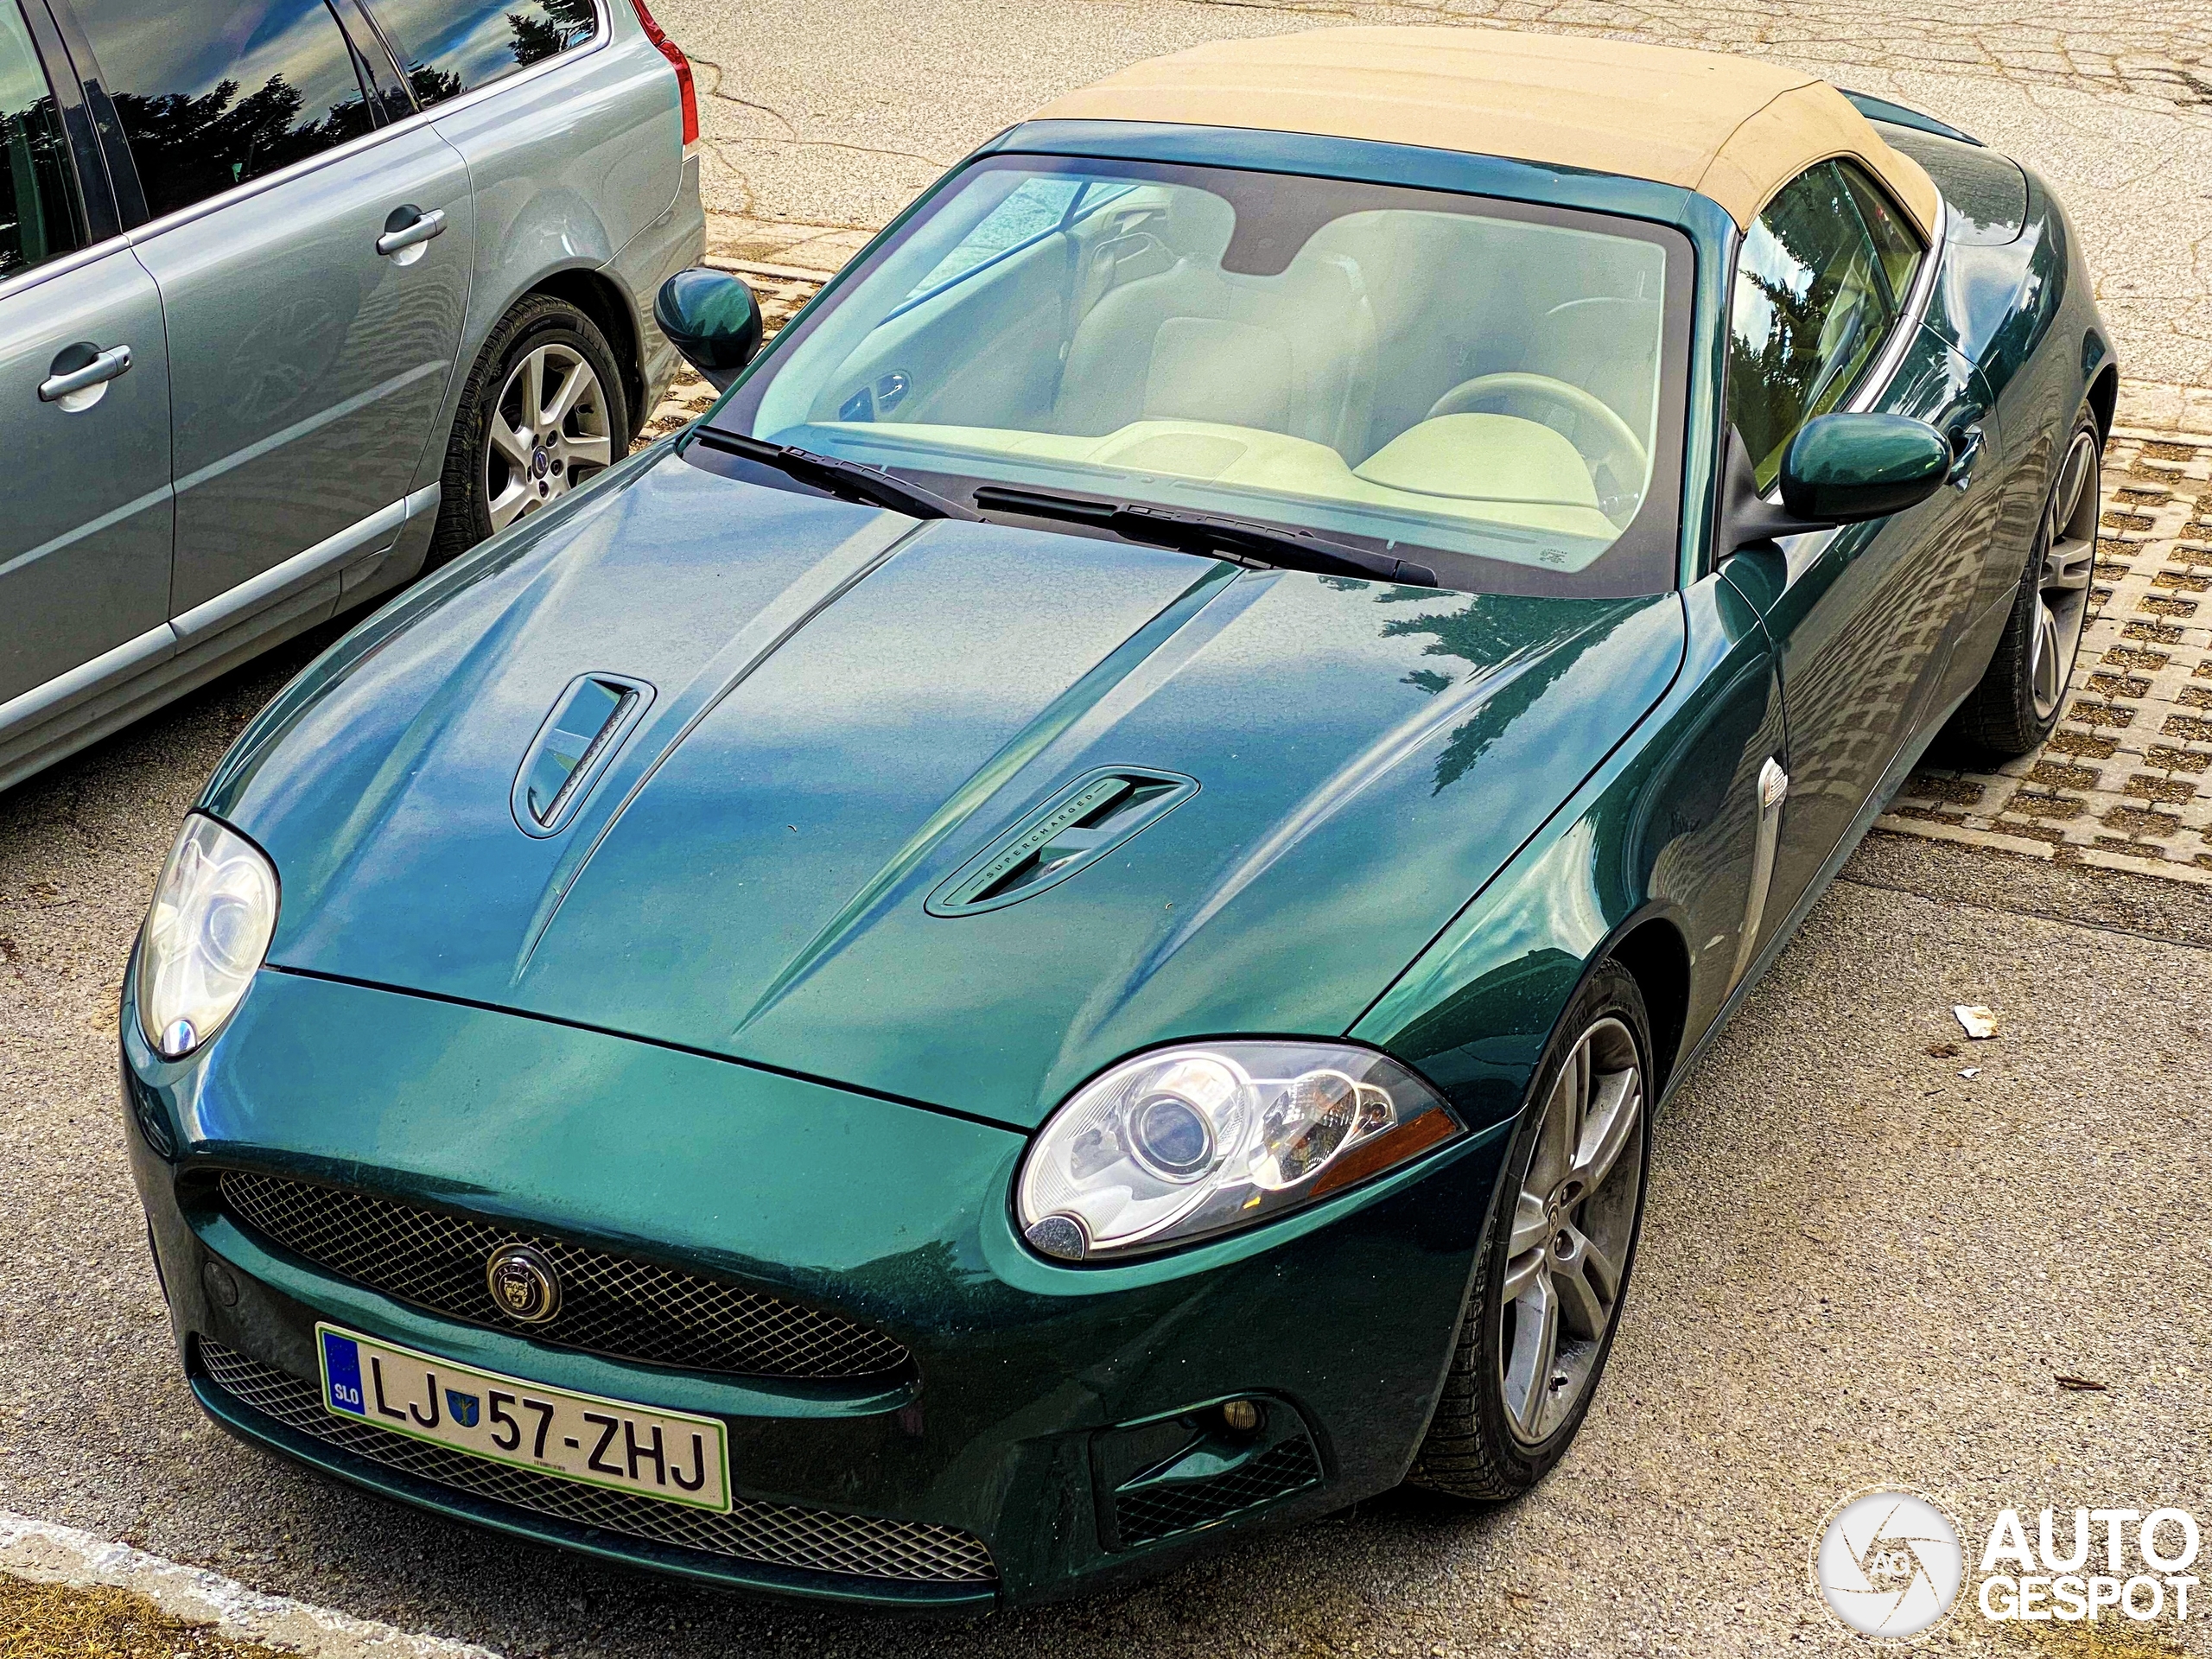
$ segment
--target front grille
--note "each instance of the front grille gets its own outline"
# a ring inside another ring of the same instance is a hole
[[[695,1551],[793,1569],[919,1584],[986,1585],[996,1581],[996,1569],[982,1541],[959,1529],[931,1523],[893,1521],[737,1498],[728,1514],[717,1514],[557,1479],[340,1418],[323,1408],[316,1387],[203,1338],[197,1345],[206,1376],[235,1402],[286,1427],[357,1456],[449,1488],[536,1513]]]
[[[841,1380],[887,1376],[908,1368],[908,1351],[886,1335],[840,1317],[685,1272],[480,1221],[455,1217],[390,1199],[253,1173],[232,1171],[220,1178],[225,1206],[239,1224],[302,1257],[357,1282],[442,1314],[611,1357],[698,1370],[786,1378]],[[503,1243],[533,1243],[553,1261],[563,1283],[559,1312],[550,1322],[527,1325],[506,1318],[486,1287],[487,1257]]]
[[[1123,1545],[1150,1541],[1213,1522],[1317,1483],[1321,1472],[1312,1442],[1301,1434],[1273,1446],[1250,1463],[1211,1479],[1151,1488],[1116,1495],[1116,1518]]]

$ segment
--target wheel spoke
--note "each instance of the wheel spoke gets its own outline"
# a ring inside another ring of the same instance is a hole
[[[494,410],[490,424],[490,436],[493,446],[519,471],[526,471],[531,464],[532,454],[531,446],[499,412]]]
[[[1605,1075],[1598,1078],[1591,1109],[1586,1117],[1571,1173],[1581,1181],[1584,1193],[1594,1192],[1605,1183],[1623,1151],[1630,1142],[1640,1123],[1642,1103],[1640,1077],[1635,1069]]]
[[[2048,543],[2038,586],[2044,593],[2081,591],[2090,586],[2096,548],[2093,540],[2058,538]]]
[[[500,493],[488,501],[489,515],[494,531],[503,529],[521,516],[535,498],[528,484],[526,474],[518,474]]]
[[[1579,1044],[1563,1065],[1545,1103],[1524,1187],[1541,1195],[1548,1195],[1568,1171],[1580,1122],[1580,1094],[1587,1057],[1586,1045]]]
[[[2038,597],[2035,632],[2031,650],[2031,689],[2039,710],[2047,711],[2056,704],[2063,690],[2060,658],[2062,653],[2058,621],[2055,612]]]
[[[2087,434],[2079,435],[2065,458],[2053,497],[2054,530],[2060,537],[2067,534],[2082,504],[2085,486],[2094,472],[2095,444]]]
[[[1560,1309],[1548,1280],[1540,1277],[1528,1294],[1514,1301],[1515,1324],[1512,1351],[1507,1359],[1503,1379],[1504,1403],[1521,1436],[1530,1440],[1539,1438],[1538,1425],[1551,1394],[1552,1374],[1556,1357]]]
[[[564,437],[558,442],[557,450],[572,467],[578,464],[603,468],[612,463],[611,440],[604,435],[587,435],[580,437]]]
[[[559,429],[572,412],[588,398],[594,398],[599,389],[596,378],[588,365],[580,359],[575,359],[567,367],[564,378],[552,404],[546,409],[543,426],[550,429]]]
[[[1561,1227],[1570,1243],[1567,1251],[1554,1258],[1550,1281],[1559,1303],[1560,1321],[1573,1337],[1588,1342],[1604,1335],[1619,1287],[1619,1268],[1589,1237],[1570,1224]]]
[[[544,378],[547,354],[545,348],[541,348],[526,357],[522,370],[522,396],[524,417],[532,427],[542,430],[543,426],[544,397]]]

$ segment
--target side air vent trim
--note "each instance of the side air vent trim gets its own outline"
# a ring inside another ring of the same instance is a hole
[[[511,791],[511,806],[516,824],[527,835],[543,838],[556,834],[570,822],[597,778],[652,702],[655,688],[644,681],[620,674],[594,672],[578,676],[566,686],[525,751]]]
[[[1198,792],[1198,780],[1182,774],[1135,766],[1108,766],[1087,772],[1054,792],[1046,802],[984,848],[932,892],[924,906],[927,914],[956,917],[995,910],[1031,897],[1079,872]]]

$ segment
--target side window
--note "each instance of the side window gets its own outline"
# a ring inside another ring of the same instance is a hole
[[[418,103],[428,107],[569,50],[593,37],[597,26],[594,0],[385,0],[372,8],[404,62],[409,84]]]
[[[1789,440],[1804,421],[1837,407],[1872,362],[1900,311],[1898,277],[1908,281],[1917,257],[1917,244],[1869,182],[1847,181],[1844,166],[1826,162],[1797,176],[1777,194],[1745,234],[1739,255],[1732,305],[1728,416],[1745,439],[1761,489],[1773,481]],[[1861,188],[1868,203],[1884,209],[1878,234],[1861,211]]]
[[[0,0],[0,282],[83,245],[82,218],[59,113],[23,20],[13,0]]]
[[[359,136],[375,124],[352,47],[326,0],[73,0],[130,145],[150,212],[158,218]]]

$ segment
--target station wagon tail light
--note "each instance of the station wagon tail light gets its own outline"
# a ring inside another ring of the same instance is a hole
[[[159,879],[144,931],[138,969],[137,1001],[141,1030],[152,1046],[167,1059],[182,1058],[206,1042],[236,1008],[261,965],[277,920],[278,884],[275,870],[259,849],[211,817],[195,813],[188,817]]]
[[[652,16],[643,0],[631,0],[636,15],[649,40],[674,68],[678,80],[682,124],[682,143],[687,148],[698,142],[700,136],[700,120],[695,79],[691,67],[684,53],[671,40]]]
[[[1414,1074],[1377,1052],[1338,1044],[1256,1040],[1183,1046],[1139,1056],[1115,1066],[1077,1091],[1051,1116],[1024,1160],[1016,1201],[1024,1237],[1040,1253],[1065,1261],[1098,1260],[1153,1249],[1263,1222],[1418,1156],[1464,1132],[1445,1103]]]

